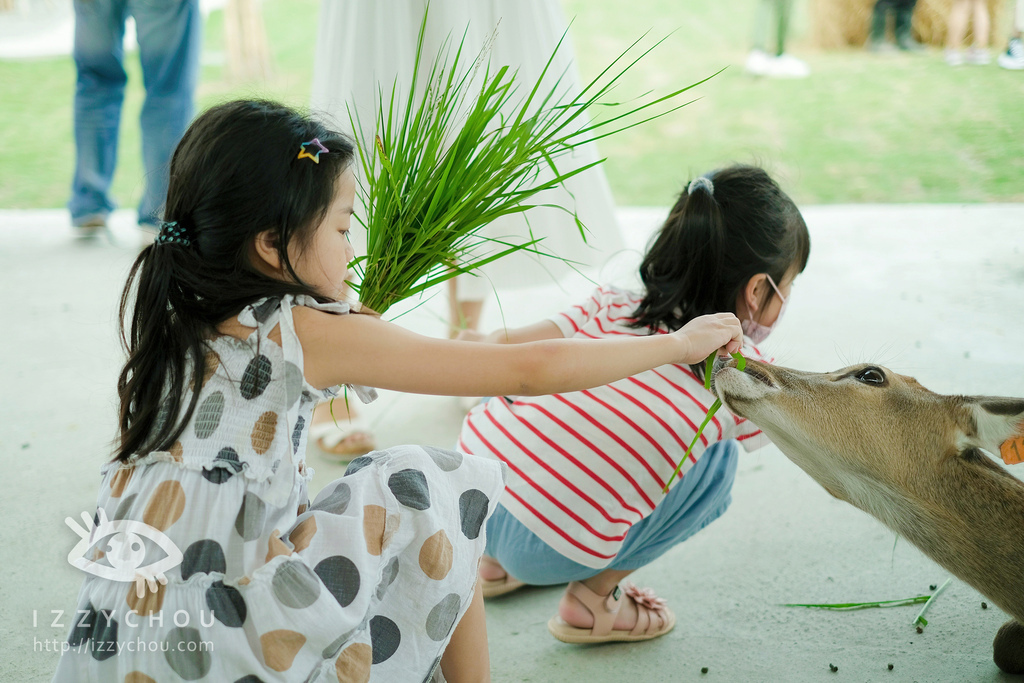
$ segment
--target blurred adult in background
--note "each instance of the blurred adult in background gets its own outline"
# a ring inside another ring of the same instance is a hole
[[[988,65],[991,60],[988,48],[990,29],[990,18],[986,0],[953,0],[948,19],[945,59],[950,66],[958,66],[966,64],[977,65]],[[967,30],[969,18],[972,18],[973,45],[965,51],[962,46]]]
[[[1024,70],[1024,42],[1022,42],[1022,30],[1024,30],[1024,0],[1017,0],[1015,7],[1014,24],[1014,29],[1009,40],[1006,51],[1000,54],[998,61],[999,66],[1006,69],[1017,70]]]
[[[140,116],[143,161],[145,174],[143,194],[138,207],[138,225],[144,229],[143,241],[155,235],[167,191],[169,159],[194,113],[193,97],[196,86],[201,45],[201,20],[199,0],[163,0],[157,3],[140,0],[74,0],[75,34],[73,53],[77,74],[74,102],[75,170],[69,204],[73,228],[77,236],[90,237],[105,229],[108,217],[116,205],[109,192],[116,166],[121,113],[127,76],[125,71],[123,42],[127,17],[134,18],[146,96]]]
[[[760,0],[756,11],[754,33],[753,48],[749,54],[744,68],[753,75],[781,78],[804,78],[810,74],[810,69],[805,62],[785,52],[785,44],[788,32],[792,9],[792,0]],[[769,35],[771,31],[771,15],[774,10],[776,20],[775,29],[776,46],[774,52],[770,54],[768,49]]]
[[[894,26],[895,46],[904,51],[920,51],[926,48],[914,39],[912,33],[912,17],[917,0],[877,0],[873,8],[868,45],[869,49],[873,51],[882,51],[892,48],[892,44],[888,42],[886,38],[888,18],[891,12],[894,16]]]

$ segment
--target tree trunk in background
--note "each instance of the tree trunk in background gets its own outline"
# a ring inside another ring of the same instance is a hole
[[[269,77],[271,68],[268,44],[259,0],[228,0],[224,12],[224,25],[227,75],[233,81],[264,80]]]
[[[863,46],[867,40],[875,0],[809,0],[811,42],[819,47],[827,49]],[[913,16],[913,34],[922,43],[941,48],[945,43],[949,10],[952,4],[952,0],[917,0]],[[1007,10],[1008,3],[1003,0],[988,0],[991,22],[990,45],[999,45],[1005,40],[1009,29]],[[970,27],[964,45],[970,45],[972,35]],[[892,37],[892,18],[887,36]]]

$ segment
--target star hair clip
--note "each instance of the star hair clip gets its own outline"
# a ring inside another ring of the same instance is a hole
[[[329,153],[329,150],[320,142],[318,138],[313,138],[312,140],[301,143],[297,159],[309,158],[314,162],[318,164],[319,162],[319,155],[322,153]],[[315,148],[315,153],[311,153],[310,148]]]

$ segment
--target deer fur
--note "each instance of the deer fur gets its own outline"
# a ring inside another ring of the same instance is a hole
[[[1002,442],[1024,431],[1024,399],[938,395],[914,380],[877,365],[856,365],[829,373],[809,373],[748,360],[745,371],[738,371],[735,360],[722,365],[714,375],[714,389],[724,405],[734,414],[750,419],[767,434],[783,453],[834,496],[870,513],[960,579],[966,581],[1017,621],[1002,628],[995,642],[995,658],[1001,669],[1024,674],[1024,521],[1024,484],[983,452],[998,453]]]

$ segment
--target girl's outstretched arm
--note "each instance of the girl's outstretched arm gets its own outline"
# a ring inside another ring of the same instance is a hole
[[[550,320],[544,320],[527,326],[516,328],[500,328],[488,334],[479,333],[474,330],[462,330],[456,338],[462,341],[471,341],[487,343],[501,343],[514,344],[553,339],[560,339],[564,336],[560,328]]]
[[[698,363],[718,348],[733,351],[740,349],[742,335],[738,319],[731,312],[698,317],[673,334],[598,340],[555,339],[519,344],[487,344],[436,339],[419,335],[370,315],[351,314],[339,316],[307,308],[294,309],[295,327],[303,346],[306,379],[317,388],[342,384],[359,384],[404,392],[460,396],[503,395],[535,395],[573,391],[606,384],[669,363]]]

